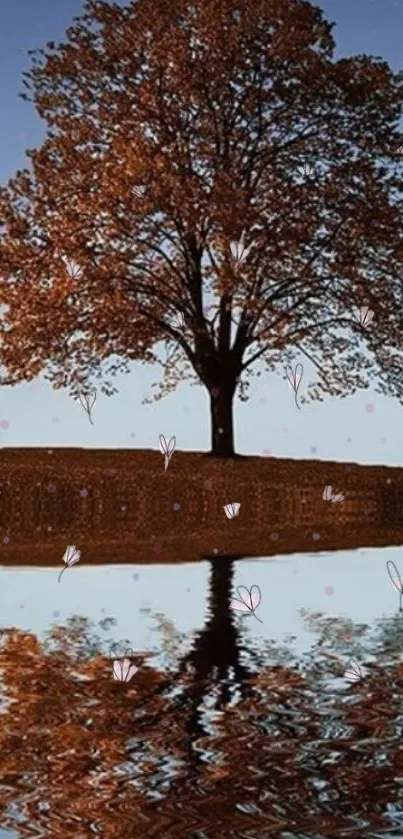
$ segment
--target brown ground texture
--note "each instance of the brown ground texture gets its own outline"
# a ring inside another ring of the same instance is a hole
[[[0,564],[58,565],[67,544],[73,544],[82,549],[82,564],[192,561],[217,555],[240,556],[271,556],[281,554],[403,544],[403,469],[314,460],[295,460],[270,457],[239,457],[226,461],[195,452],[175,452],[165,473],[163,456],[156,450],[54,448],[1,449],[0,456]],[[322,498],[323,490],[328,483],[346,498],[341,504],[325,503]],[[231,521],[226,518],[223,507],[230,502],[241,502],[240,515]]]

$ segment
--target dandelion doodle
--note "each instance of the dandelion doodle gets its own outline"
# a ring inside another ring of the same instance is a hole
[[[64,572],[67,568],[72,566],[76,564],[80,561],[81,553],[76,547],[72,545],[67,547],[62,559],[65,564],[65,566],[60,573],[58,578],[58,582],[60,583],[61,577]]]
[[[167,471],[168,466],[171,458],[174,452],[176,444],[176,440],[175,436],[171,437],[168,443],[166,439],[162,433],[159,437],[160,451],[165,457],[165,467],[164,471]]]
[[[245,261],[251,249],[250,245],[247,249],[244,244],[244,232],[238,242],[231,242],[230,246],[230,250],[232,258],[237,264],[241,264],[244,260]]]
[[[128,657],[123,659],[116,659],[113,663],[113,678],[118,681],[125,682],[129,682],[138,670],[139,668],[131,664],[131,661]]]
[[[117,681],[125,682],[129,682],[139,669],[138,667],[132,664],[133,651],[129,648],[122,653],[119,652],[119,643],[111,646],[109,656],[112,661],[113,678]]]
[[[325,501],[333,503],[338,503],[344,500],[344,495],[340,493],[333,493],[333,489],[332,486],[326,486],[324,490],[322,498]]]
[[[348,681],[353,684],[361,681],[364,677],[364,673],[359,663],[354,659],[352,659],[344,673],[344,678]]]
[[[258,621],[262,623],[255,613],[256,608],[258,607],[261,601],[261,593],[259,588],[257,585],[253,585],[250,590],[244,586],[239,586],[236,590],[238,597],[231,600],[231,606],[234,610],[242,612],[252,614]]]
[[[297,408],[300,409],[298,402],[298,391],[301,384],[302,379],[303,375],[303,366],[300,362],[294,369],[290,366],[287,366],[285,369],[286,376],[292,388],[294,393],[295,403]]]
[[[310,165],[305,163],[301,166],[297,167],[297,172],[299,176],[305,179],[310,179],[314,178],[315,174],[315,169]]]
[[[62,257],[61,257],[65,265],[68,276],[72,279],[78,279],[82,277],[83,273],[81,268],[78,263],[74,261],[63,255]]]
[[[171,323],[172,327],[178,330],[180,330],[184,329],[185,325],[185,321],[184,316],[182,313],[176,313],[172,318]]]
[[[224,506],[224,511],[227,518],[231,519],[237,517],[239,514],[241,503],[233,502]]]
[[[93,389],[88,393],[82,393],[79,397],[79,401],[82,406],[87,414],[89,418],[91,425],[93,425],[93,422],[91,414],[95,404],[97,395],[97,390]]]
[[[133,187],[132,191],[135,196],[139,198],[143,197],[144,196],[146,191],[146,187],[143,185],[138,185]]]
[[[372,321],[374,317],[374,313],[367,307],[358,307],[353,310],[353,316],[356,322],[363,327],[367,327]]]
[[[399,594],[399,611],[402,612],[403,610],[402,606],[403,590],[403,582],[399,572],[396,566],[393,561],[389,560],[386,564],[389,577],[390,577],[392,584],[395,589]]]

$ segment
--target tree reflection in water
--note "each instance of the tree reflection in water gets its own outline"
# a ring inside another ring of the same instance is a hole
[[[349,620],[302,612],[302,618],[315,635],[311,653],[297,661],[290,647],[264,642],[255,651],[246,643],[248,618],[240,621],[229,608],[235,561],[215,559],[211,562],[209,614],[204,628],[194,638],[190,652],[183,654],[166,622],[162,648],[178,654],[171,666],[156,665],[150,654],[139,651],[133,659],[141,668],[129,684],[114,682],[103,638],[114,628],[111,620],[102,621],[98,633],[85,618],[75,617],[65,626],[55,626],[45,641],[14,629],[6,631],[1,650],[4,703],[0,737],[1,827],[15,830],[20,837],[87,837],[205,839],[289,837],[353,837],[402,835],[403,752],[401,742],[403,720],[402,689],[403,616],[379,620],[375,627],[356,626]],[[346,690],[337,681],[351,655],[367,661],[368,679]]]

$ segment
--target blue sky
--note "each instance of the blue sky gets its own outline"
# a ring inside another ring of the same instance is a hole
[[[64,392],[55,392],[43,381],[0,390],[0,446],[64,446],[157,448],[159,434],[176,435],[178,449],[208,450],[210,435],[207,395],[201,387],[181,385],[175,394],[151,406],[141,405],[159,371],[134,365],[131,374],[117,379],[119,394],[110,398],[99,396],[93,414],[95,424],[91,426],[83,409]],[[237,402],[235,407],[236,445],[239,452],[291,457],[331,459],[400,465],[403,449],[403,408],[395,401],[367,391],[345,400],[329,399],[324,403],[296,409],[289,386],[278,376],[265,374],[253,383],[248,404]],[[0,36],[0,98],[3,118],[0,127],[0,180],[3,184],[16,170],[26,165],[25,149],[37,146],[43,138],[43,127],[32,106],[16,97],[22,88],[22,72],[30,67],[26,50],[43,46],[47,40],[63,40],[65,30],[82,8],[81,0],[35,0],[15,0],[2,6]],[[335,34],[339,55],[367,53],[385,58],[395,71],[401,68],[401,34],[403,30],[403,0],[321,0],[325,16],[336,23]]]

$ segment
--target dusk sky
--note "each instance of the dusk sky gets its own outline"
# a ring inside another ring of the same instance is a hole
[[[43,381],[2,389],[0,408],[0,446],[75,446],[157,448],[159,434],[176,435],[178,449],[206,450],[209,446],[210,436],[208,397],[203,388],[181,385],[175,394],[151,406],[142,406],[142,399],[150,393],[150,387],[159,371],[134,365],[131,374],[117,378],[119,394],[110,398],[100,395],[93,412],[94,422],[92,427],[83,409],[69,397],[68,392],[54,391]],[[366,391],[344,400],[327,398],[323,404],[314,404],[296,409],[291,391],[282,377],[265,373],[252,383],[249,403],[235,402],[236,446],[239,452],[291,457],[331,459],[400,465],[403,451],[403,410],[397,401]],[[82,8],[81,0],[35,0],[15,0],[2,4],[0,38],[0,66],[2,119],[0,126],[0,181],[4,184],[16,169],[26,166],[25,150],[40,145],[44,135],[44,128],[31,105],[17,98],[22,89],[22,72],[30,67],[26,50],[45,46],[47,40],[63,40],[65,31]],[[334,33],[337,44],[337,55],[370,54],[386,59],[395,71],[402,66],[403,0],[324,0],[321,4],[327,19],[336,23]]]

